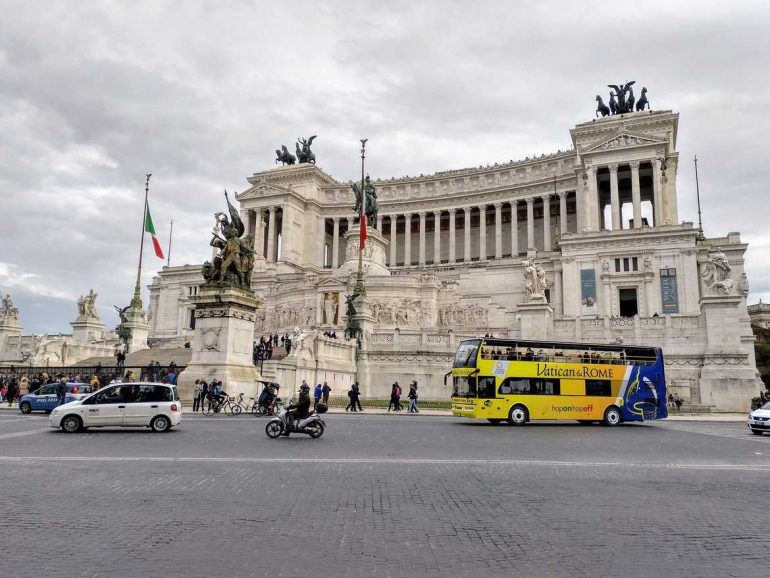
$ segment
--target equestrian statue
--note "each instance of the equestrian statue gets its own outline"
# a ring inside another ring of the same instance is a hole
[[[365,202],[365,210],[367,227],[376,227],[378,218],[378,203],[375,188],[371,183],[369,175],[367,175],[364,182]],[[356,215],[360,214],[361,208],[361,184],[357,182],[350,185],[355,195],[355,205],[353,209]]]

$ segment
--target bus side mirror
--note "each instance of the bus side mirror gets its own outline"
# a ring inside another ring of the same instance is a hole
[[[450,374],[451,376],[451,372],[452,371],[448,372],[444,375],[444,386],[448,385],[447,384],[447,378]]]

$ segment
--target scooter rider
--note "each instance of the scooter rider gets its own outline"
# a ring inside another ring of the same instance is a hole
[[[303,383],[300,387],[300,394],[296,404],[292,404],[286,407],[287,411],[286,416],[288,426],[283,435],[288,436],[289,432],[292,428],[293,421],[306,418],[310,415],[311,400],[309,393],[309,385],[303,382]]]

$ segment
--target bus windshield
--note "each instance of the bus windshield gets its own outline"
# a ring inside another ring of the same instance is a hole
[[[480,338],[473,340],[469,340],[461,342],[458,348],[453,366],[454,367],[475,367],[478,348],[481,342]]]

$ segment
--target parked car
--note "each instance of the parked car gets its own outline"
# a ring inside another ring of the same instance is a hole
[[[176,387],[168,384],[150,383],[122,383],[107,386],[84,398],[59,406],[52,410],[49,419],[49,426],[70,433],[91,427],[117,426],[136,427],[148,427],[157,432],[164,432],[181,423],[182,417],[182,407]]]
[[[22,396],[19,402],[19,408],[22,414],[28,414],[34,411],[42,411],[51,412],[58,404],[57,390],[59,383],[55,382],[41,387],[34,392]],[[93,391],[89,384],[81,383],[67,383],[67,390],[65,403],[84,398]]]
[[[753,434],[760,435],[767,431],[770,431],[770,402],[763,405],[749,414],[747,424]]]

